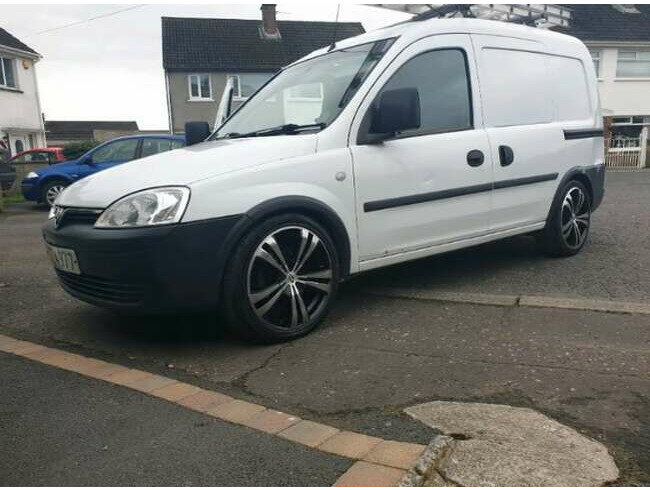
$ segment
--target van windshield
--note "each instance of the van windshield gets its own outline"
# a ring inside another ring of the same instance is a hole
[[[280,134],[297,134],[302,131],[322,129],[331,123],[345,107],[392,44],[393,39],[389,39],[338,50],[292,66],[282,71],[259,91],[212,135],[210,139],[265,136]]]

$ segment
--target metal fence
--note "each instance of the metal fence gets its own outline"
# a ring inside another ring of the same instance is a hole
[[[48,166],[48,163],[17,163],[12,165],[12,169],[15,173],[12,185],[8,189],[3,191],[3,195],[9,197],[21,195],[21,182],[29,173]]]
[[[641,138],[634,138],[617,136],[612,138],[607,142],[605,150],[605,162],[607,167],[614,168],[641,168],[644,160],[643,155],[645,148]]]

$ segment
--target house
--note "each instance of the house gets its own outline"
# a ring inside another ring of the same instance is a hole
[[[362,34],[364,30],[360,23],[346,23],[299,21],[276,21],[275,4],[265,4],[261,6],[262,20],[187,18],[162,17],[162,44],[170,130],[174,132],[182,132],[187,121],[208,121],[210,125],[214,122],[218,106],[228,78],[232,77],[234,83],[233,110],[259,88],[281,68],[315,50],[328,45],[335,41]]]
[[[101,142],[115,137],[138,133],[140,132],[138,125],[136,121],[51,121],[47,120],[45,123],[45,129],[48,145],[52,147],[63,146],[69,143],[74,143],[90,141],[97,141]]]
[[[36,63],[41,59],[41,55],[8,32],[0,26],[0,152],[14,154],[30,149],[46,146],[36,71]]]
[[[650,132],[650,5],[614,4],[573,4],[565,6],[571,9],[570,26],[554,29],[580,38],[590,50],[599,82],[599,90],[606,131],[607,163],[611,166],[648,166],[650,162],[650,146],[648,142]]]

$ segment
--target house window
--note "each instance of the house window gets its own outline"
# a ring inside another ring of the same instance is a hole
[[[641,78],[650,77],[650,51],[632,51],[618,50],[617,73],[617,77],[624,78]]]
[[[643,125],[650,124],[650,116],[633,116],[629,117],[625,116],[622,117],[612,117],[612,126],[631,125]]]
[[[14,64],[14,60],[9,58],[0,57],[0,86],[15,88],[17,88],[16,83],[15,71]]]
[[[210,75],[208,74],[188,74],[189,100],[212,100],[211,84]]]
[[[241,74],[231,75],[233,82],[233,97],[237,99],[246,99],[254,93],[272,77],[272,74],[266,73],[249,73],[247,74],[243,73]]]
[[[296,85],[289,88],[288,91],[288,97],[295,99],[314,99],[319,101],[323,99],[323,88],[322,83],[310,83],[308,84]]]
[[[597,77],[601,77],[600,71],[600,67],[601,51],[599,50],[590,50],[589,49],[594,66],[594,67]]]

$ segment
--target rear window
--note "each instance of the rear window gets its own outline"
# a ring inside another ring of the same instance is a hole
[[[144,157],[168,151],[179,148],[183,146],[182,142],[178,140],[165,139],[159,138],[144,138],[142,146],[141,157]]]
[[[591,118],[591,107],[586,75],[583,63],[578,59],[556,56],[549,56],[548,59],[553,86],[563,88],[553,92],[553,96],[555,103],[558,120],[562,121],[571,120],[583,120]]]
[[[550,87],[545,55],[532,52],[490,48],[484,48],[481,53],[482,59],[481,86],[486,125],[496,127],[547,123],[551,121]]]

